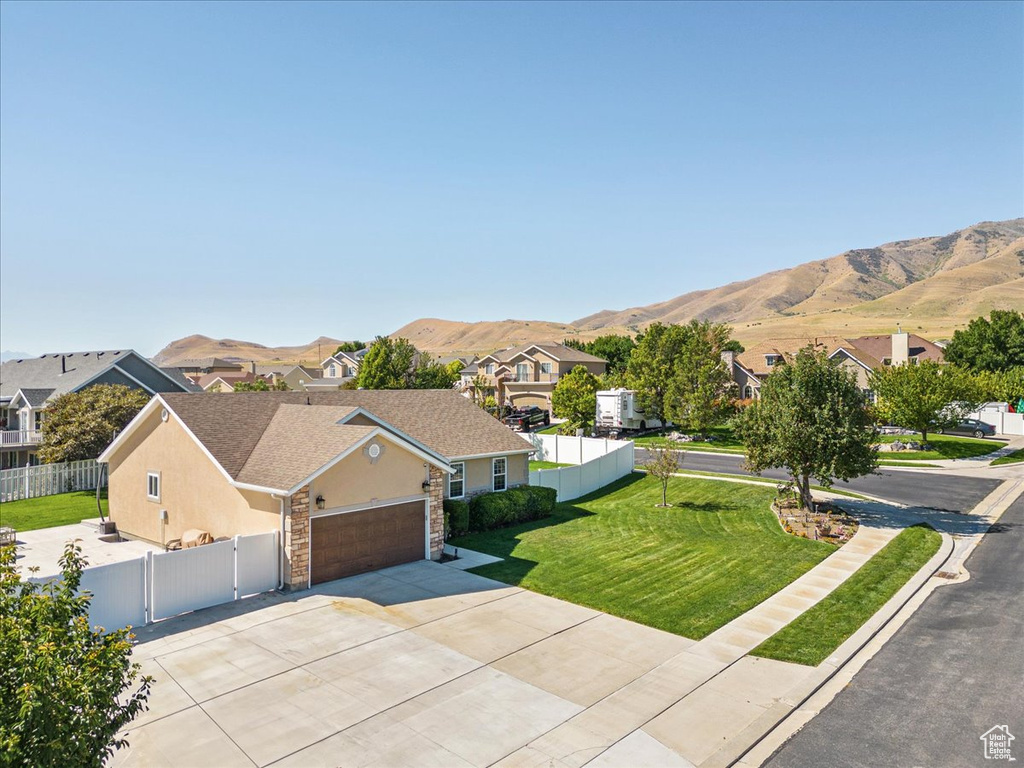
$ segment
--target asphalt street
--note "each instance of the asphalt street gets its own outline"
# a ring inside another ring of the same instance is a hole
[[[837,489],[863,493],[906,505],[926,507],[954,512],[968,512],[1002,482],[997,479],[971,478],[938,473],[912,472],[881,467],[876,474],[834,484]],[[744,457],[686,451],[680,469],[744,475],[753,474],[743,469]],[[762,477],[783,480],[789,477],[785,470],[769,470],[762,473]],[[640,464],[647,460],[646,450],[637,448],[635,461]]]
[[[790,740],[765,765],[775,768],[918,766],[930,768],[955,768],[1007,764],[1004,760],[986,759],[981,737],[995,725],[1005,725],[1016,740],[1011,743],[1012,755],[1018,763],[1024,759],[1024,557],[1024,496],[1011,505],[965,563],[972,576],[967,582],[941,587],[931,594],[913,616],[824,710]]]

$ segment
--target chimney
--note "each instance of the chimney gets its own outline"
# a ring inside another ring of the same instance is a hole
[[[909,334],[902,331],[898,324],[897,332],[891,335],[891,365],[895,366],[907,364],[909,359]]]
[[[735,359],[735,353],[731,350],[723,350],[721,353],[721,358],[727,367],[731,375],[733,366]]]
[[[251,361],[251,371],[255,377],[256,371],[256,364],[254,360]]]
[[[66,357],[62,353],[61,358],[62,370],[62,374],[66,373]]]

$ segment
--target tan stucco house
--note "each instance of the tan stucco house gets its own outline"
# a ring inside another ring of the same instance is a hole
[[[109,515],[122,535],[164,545],[191,529],[207,531],[215,538],[280,530],[282,543],[282,584],[294,589],[412,560],[439,557],[443,544],[443,501],[528,483],[528,458],[534,447],[467,400],[452,391],[404,390],[400,391],[274,392],[156,396],[98,460],[109,465]]]
[[[595,375],[603,375],[607,369],[607,360],[557,343],[542,343],[516,347],[492,353],[481,358],[474,363],[476,368],[473,374],[485,380],[499,404],[521,407],[533,405],[551,410],[551,395],[560,377],[568,373],[577,366],[582,366]]]
[[[800,350],[809,346],[817,351],[824,350],[828,357],[856,375],[858,385],[872,401],[874,396],[870,386],[870,374],[876,369],[907,364],[913,365],[925,360],[944,362],[943,348],[917,335],[898,330],[893,334],[866,336],[850,339],[834,336],[785,338],[764,341],[738,355],[730,352],[723,353],[723,357],[730,368],[741,399],[759,398],[761,384],[777,365],[792,361]]]

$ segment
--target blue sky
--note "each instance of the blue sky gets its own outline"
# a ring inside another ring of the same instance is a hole
[[[151,354],[172,339],[193,333],[279,344],[304,343],[319,335],[367,338],[423,316],[472,321],[514,318],[568,321],[604,309],[646,304],[888,240],[942,234],[974,223],[1020,216],[1024,205],[1024,5],[1017,3],[425,3],[77,3],[7,2],[0,15],[0,348],[31,352],[126,346]]]

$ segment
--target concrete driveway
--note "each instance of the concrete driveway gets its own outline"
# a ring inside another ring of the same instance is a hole
[[[582,765],[609,746],[557,763],[525,746],[554,731],[572,736],[570,719],[692,646],[693,641],[435,563],[419,562],[338,581],[295,595],[268,595],[174,619],[139,630],[136,657],[155,679],[150,706],[127,733],[130,747],[115,754],[112,765],[183,766],[281,765],[286,766],[487,766],[506,758],[509,765]],[[691,764],[641,732],[630,737],[629,752],[657,764],[686,766]]]

